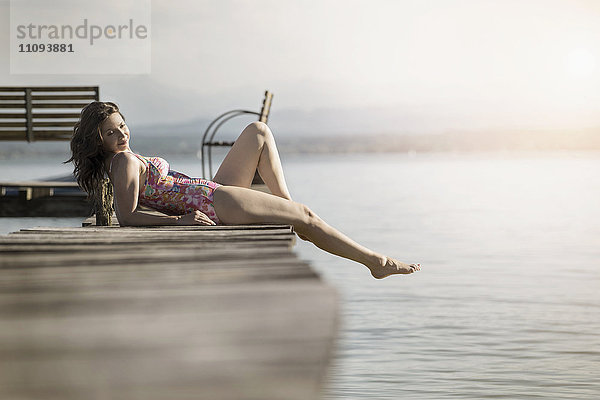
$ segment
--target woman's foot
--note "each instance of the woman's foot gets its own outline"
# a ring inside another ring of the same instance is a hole
[[[421,270],[420,264],[407,264],[394,259],[390,257],[386,257],[384,256],[381,260],[379,264],[369,268],[373,277],[377,279],[382,279],[388,276],[395,274],[410,274],[417,271]]]

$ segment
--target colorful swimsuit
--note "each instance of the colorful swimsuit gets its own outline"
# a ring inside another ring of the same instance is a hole
[[[214,191],[222,185],[215,182],[199,178],[191,178],[181,173],[171,170],[167,161],[159,157],[146,157],[132,153],[147,166],[146,179],[144,187],[139,196],[139,204],[146,206],[169,215],[183,215],[198,210],[205,214],[216,224],[220,223],[213,205],[213,199]]]

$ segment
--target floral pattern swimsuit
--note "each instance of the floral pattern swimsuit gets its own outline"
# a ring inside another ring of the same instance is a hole
[[[183,215],[198,210],[205,214],[216,224],[220,223],[213,205],[213,199],[214,191],[222,185],[212,181],[200,178],[191,178],[186,175],[170,169],[169,163],[165,159],[158,157],[146,157],[132,153],[146,165],[146,181],[139,197],[139,204],[146,206],[169,215]]]

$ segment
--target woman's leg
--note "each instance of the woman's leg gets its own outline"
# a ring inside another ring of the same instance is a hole
[[[218,217],[223,224],[279,223],[292,225],[297,233],[327,252],[361,263],[368,267],[374,277],[379,279],[394,274],[408,274],[420,269],[419,264],[406,264],[377,253],[357,243],[329,225],[314,213],[305,205],[260,192],[244,188],[232,186],[221,186],[214,192],[214,206]]]
[[[256,169],[273,195],[292,200],[286,184],[277,148],[272,134],[268,126],[261,122],[255,122],[250,124],[245,128],[237,139],[220,166],[213,180],[221,184],[249,188],[253,179]]]

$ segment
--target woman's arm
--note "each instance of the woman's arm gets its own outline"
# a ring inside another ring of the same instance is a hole
[[[140,171],[142,167],[140,160],[130,153],[123,152],[116,155],[112,165],[111,178],[114,190],[115,208],[116,214],[120,224],[123,226],[166,225],[216,225],[208,217],[199,211],[193,212],[187,215],[179,216],[153,215],[137,210],[139,190]]]

